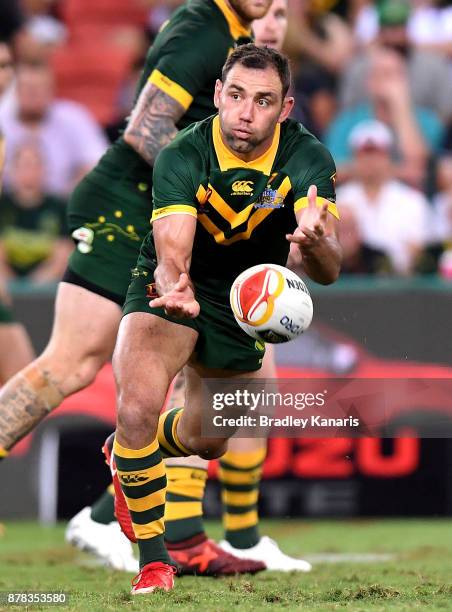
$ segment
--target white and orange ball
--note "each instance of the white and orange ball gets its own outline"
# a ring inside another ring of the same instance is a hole
[[[304,332],[310,325],[313,315],[313,303],[307,287],[297,274],[286,268],[275,264],[260,264],[244,271],[233,282],[230,293],[230,302],[233,313],[238,324],[248,335],[258,340],[268,343],[283,343],[294,339]]]

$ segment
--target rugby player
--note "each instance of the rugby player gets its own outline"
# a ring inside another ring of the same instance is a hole
[[[99,369],[111,358],[131,271],[135,265],[141,243],[148,230],[151,212],[152,166],[159,151],[173,139],[180,129],[215,112],[212,97],[214,84],[228,55],[236,45],[250,40],[252,20],[264,16],[272,0],[192,0],[175,12],[150,49],[138,88],[137,100],[125,133],[104,155],[94,170],[87,175],[75,189],[68,206],[68,223],[77,246],[70,259],[67,270],[57,292],[53,329],[48,346],[36,360],[9,381],[0,392],[0,456],[4,457],[13,446],[68,396],[92,383]],[[217,574],[265,569],[262,562],[242,562],[229,556],[211,540],[200,544],[214,560],[208,562],[209,570]]]
[[[233,438],[229,443],[228,452],[221,458],[219,476],[222,488],[224,539],[219,543],[223,549],[237,557],[263,561],[269,570],[310,572],[311,566],[307,561],[284,554],[274,540],[259,534],[257,505],[263,464],[266,453],[266,440]],[[167,546],[173,559],[183,561],[189,555],[186,566],[198,559],[200,551],[198,547],[206,538],[202,521],[202,500],[204,493],[208,462],[196,456],[166,460],[168,483],[165,517]],[[253,22],[252,26],[256,46],[267,46],[281,50],[287,29],[287,0],[274,0],[264,17]],[[266,378],[273,379],[277,377],[273,349],[268,345],[263,364],[263,374]],[[183,406],[184,397],[177,397],[182,389],[178,389],[179,393],[173,393],[172,402],[175,406]]]
[[[307,561],[284,554],[273,540],[259,534],[257,504],[263,462],[266,452],[265,440],[232,439],[229,445],[228,453],[222,458],[220,466],[220,481],[222,486],[223,518],[225,538],[219,545],[236,557],[264,562],[267,569],[286,571],[310,571],[311,566]],[[202,518],[202,504],[205,488],[208,462],[196,457],[166,459],[168,484],[166,511],[165,515],[167,548],[171,551],[172,558],[179,562],[184,571],[208,575],[214,573],[240,572],[242,567],[231,560],[231,565],[223,557],[221,566],[215,557],[219,549],[211,546],[205,533]],[[82,549],[90,551],[115,568],[133,571],[137,565],[129,544],[119,535],[113,509],[113,492],[110,487],[93,505],[82,509],[68,524],[66,535],[67,540]],[[257,45],[270,46],[280,50],[287,30],[287,0],[273,0],[270,9],[264,17],[253,22],[253,31]],[[180,374],[171,398],[170,407],[182,406],[184,402],[183,378]],[[276,378],[273,352],[269,345],[264,359],[265,377]],[[124,530],[134,542],[134,536],[131,524],[125,527],[123,521]],[[203,569],[207,558],[207,567]]]
[[[154,170],[152,227],[143,244],[125,302],[113,363],[117,387],[118,418],[114,446],[114,479],[121,484],[139,547],[141,571],[131,591],[135,594],[174,588],[174,567],[164,543],[164,522],[166,479],[163,458],[197,454],[208,459],[224,455],[227,439],[201,437],[202,385],[203,379],[259,376],[263,356],[255,341],[239,329],[229,308],[229,292],[232,281],[242,270],[261,262],[286,263],[291,242],[298,246],[304,270],[312,280],[326,285],[335,281],[339,273],[341,252],[336,236],[335,165],[327,149],[298,123],[287,118],[295,101],[287,95],[291,79],[287,60],[275,51],[250,44],[239,47],[230,55],[215,86],[215,104],[220,114],[190,126],[159,154]],[[185,408],[176,408],[159,415],[173,377],[185,366],[186,398]],[[233,185],[246,185],[251,188],[240,190]]]

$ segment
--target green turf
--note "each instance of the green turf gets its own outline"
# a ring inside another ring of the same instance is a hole
[[[311,574],[288,574],[264,572],[256,576],[233,579],[182,578],[177,580],[175,591],[130,599],[129,590],[129,576],[94,566],[90,557],[67,546],[63,540],[64,527],[42,528],[34,524],[8,523],[0,529],[0,591],[67,591],[70,603],[61,609],[93,612],[108,610],[141,610],[152,608],[159,611],[228,611],[234,608],[240,611],[273,610],[402,610],[452,610],[452,522],[448,520],[396,520],[286,521],[263,522],[262,530],[277,540],[285,551],[294,555],[313,555],[314,559],[324,553],[369,553],[395,555],[390,560],[366,562],[317,563]],[[209,523],[209,534],[221,538],[220,526]],[[47,606],[30,606],[30,610],[57,609]],[[0,607],[1,610],[11,610],[12,606]]]

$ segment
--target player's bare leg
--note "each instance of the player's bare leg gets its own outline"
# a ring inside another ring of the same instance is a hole
[[[207,477],[207,471],[209,462],[197,456],[166,459],[167,489],[165,512],[165,542],[171,556],[178,564],[180,573],[207,576],[219,576],[258,572],[266,568],[264,563],[243,557],[235,556],[224,550],[205,533],[202,507]],[[184,376],[181,372],[177,377],[168,404],[168,410],[185,405],[185,391]],[[262,441],[250,440],[251,446],[262,445]],[[244,440],[238,440],[240,446]],[[247,446],[245,453],[250,450]]]
[[[184,446],[178,436],[178,424],[183,409],[173,409],[159,416],[160,409],[172,380],[193,353],[198,334],[190,328],[174,324],[146,313],[135,312],[126,316],[121,323],[114,359],[114,368],[118,391],[118,416],[116,437],[114,443],[115,476],[120,482],[132,520],[133,528],[139,546],[141,571],[132,591],[133,594],[151,592],[157,588],[168,590],[174,587],[172,563],[164,544],[164,515],[166,480],[162,454],[169,456],[186,456],[195,452],[214,457],[224,453],[226,440],[199,440],[196,449]],[[191,400],[199,405],[200,378],[189,376],[187,387],[187,405]]]
[[[220,468],[219,477],[222,487],[223,515],[223,522],[225,530],[225,539],[219,544],[224,550],[240,558],[245,558],[264,562],[268,569],[283,571],[301,571],[306,572],[312,569],[311,564],[302,559],[290,557],[282,552],[276,542],[267,536],[260,536],[258,528],[258,518],[257,505],[263,465],[267,448],[267,440],[258,438],[233,438],[229,440],[227,453],[220,458]],[[259,375],[266,380],[276,380],[277,376],[274,347],[267,344],[264,360]],[[234,483],[238,480],[247,486],[247,492],[235,492]],[[227,511],[234,510],[233,514]]]
[[[265,536],[259,536],[257,504],[263,464],[266,452],[266,438],[233,438],[228,441],[228,450],[220,459],[219,479],[222,485],[223,519],[225,538],[219,545],[236,559],[246,560],[242,568],[236,560],[234,566],[246,572],[259,571],[256,562],[264,562],[270,569],[308,571],[311,565],[304,560],[287,556],[279,548],[276,542]],[[200,559],[200,547],[210,545],[204,530],[202,515],[202,505],[208,462],[197,456],[166,459],[168,485],[165,515],[166,541],[172,556],[180,564],[184,571],[199,571],[199,567],[190,567],[191,558]],[[277,379],[273,346],[268,344],[260,375],[266,379]],[[185,404],[183,376],[179,375],[174,386],[168,410]],[[218,573],[227,572],[229,567],[226,558]],[[212,568],[220,565],[212,553]],[[237,492],[234,486],[239,479],[241,491]],[[248,491],[243,491],[244,485]]]
[[[148,313],[135,312],[125,316],[121,323],[113,363],[117,387],[117,426],[114,444],[115,476],[119,481],[127,503],[139,549],[141,571],[132,593],[148,593],[158,588],[166,590],[173,588],[174,567],[164,544],[164,515],[166,484],[165,468],[157,436],[159,416],[172,380],[189,358],[194,349],[198,334],[192,329],[166,321]],[[187,449],[183,449],[171,434],[171,441],[182,455],[190,454]],[[174,422],[169,423],[169,428],[175,432],[178,417],[174,414]]]
[[[0,448],[4,449],[4,454],[40,422],[47,414],[60,405],[64,398],[85,387],[93,381],[98,371],[111,356],[121,316],[121,309],[113,302],[78,286],[62,282],[59,286],[56,301],[53,331],[48,345],[41,355],[12,378],[0,391]]]
[[[230,450],[220,458],[220,475],[224,483],[223,498],[226,508],[225,526],[228,539],[222,542],[223,548],[235,556],[264,562],[268,568],[283,571],[297,570],[305,572],[311,569],[310,564],[304,560],[291,558],[280,551],[276,543],[266,536],[260,537],[257,530],[258,517],[257,512],[257,500],[263,460],[265,455],[265,441],[261,439],[249,439],[231,438],[228,443],[234,445],[234,450]],[[179,421],[177,433],[181,442],[184,446],[202,453],[216,453],[214,445],[222,446],[222,440],[202,440],[201,423],[202,403],[200,374],[204,377],[213,377],[211,373],[199,368],[187,367],[187,406],[189,410],[185,409]],[[271,354],[266,363],[259,372],[246,373],[244,377],[259,378],[265,381],[274,379],[276,374],[273,357]],[[234,495],[234,478],[240,478],[240,484],[243,484],[243,468],[249,463],[249,482],[249,488],[244,499],[242,490],[240,498]],[[236,520],[236,512],[226,512],[234,506],[245,506],[246,512]],[[231,374],[231,378],[242,378],[235,374]],[[229,492],[228,484],[232,485]],[[216,376],[222,373],[212,373]],[[245,546],[239,546],[243,541]]]

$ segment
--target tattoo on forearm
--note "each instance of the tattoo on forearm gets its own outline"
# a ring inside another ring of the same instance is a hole
[[[185,112],[184,108],[181,104],[154,85],[149,83],[143,90],[131,115],[125,135],[132,147],[152,166],[160,150],[172,141],[178,132],[175,125]]]
[[[14,377],[2,388],[0,395],[0,444],[4,449],[9,450],[28,433],[54,408],[62,401],[63,395],[58,389],[47,372],[43,372],[40,382],[35,386],[27,375],[19,374]]]

